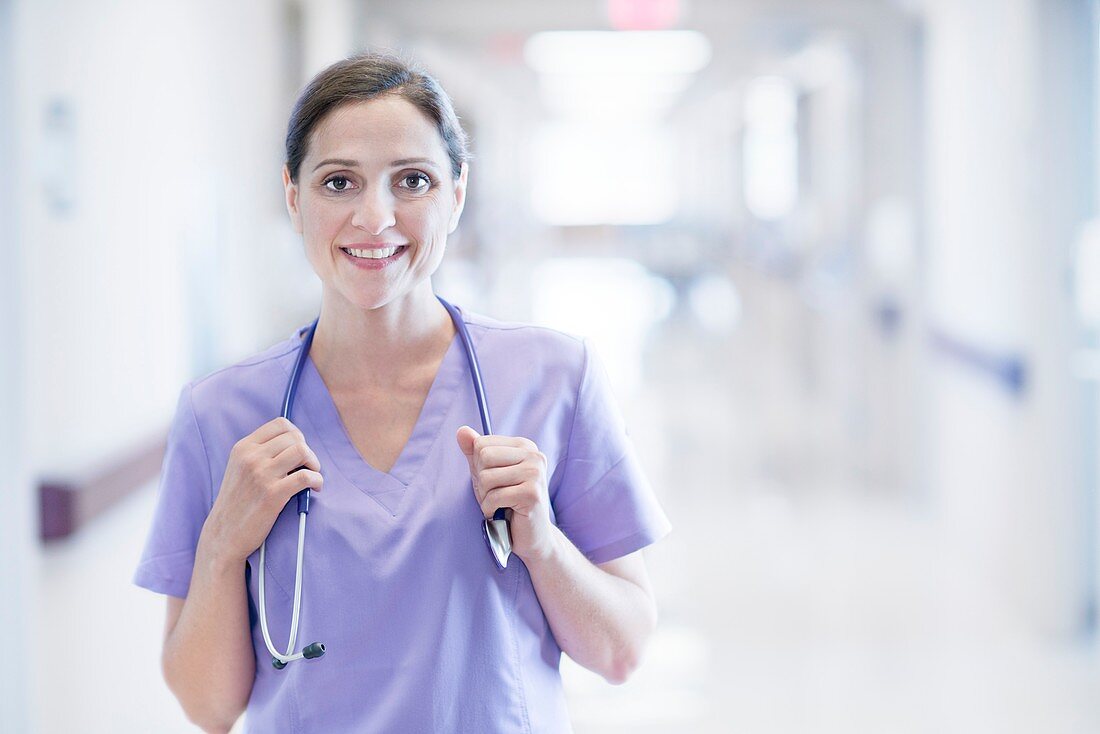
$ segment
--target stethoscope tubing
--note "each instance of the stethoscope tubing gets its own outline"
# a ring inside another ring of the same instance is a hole
[[[293,652],[297,639],[302,589],[302,572],[304,552],[306,520],[309,510],[310,489],[306,488],[296,494],[299,523],[291,630],[286,653],[280,653],[272,641],[268,628],[266,610],[266,537],[260,547],[260,573],[258,582],[260,622],[263,636],[275,669],[282,669],[292,660],[321,657],[326,649],[320,641],[313,643],[297,653]],[[437,297],[453,321],[467,358],[484,436],[492,434],[491,420],[478,360],[467,329],[458,309],[441,297]],[[491,519],[483,522],[483,534],[498,571],[504,571],[511,551],[510,539],[506,517],[506,508],[498,508]],[[308,327],[297,356],[284,396],[281,415],[290,421],[300,378],[319,320],[319,316]]]
[[[464,348],[475,389],[475,395],[478,407],[484,435],[492,435],[491,420],[478,360],[470,339],[468,331],[464,326],[461,315],[457,308],[445,300],[437,296],[437,298],[449,313],[456,326],[456,330]]]

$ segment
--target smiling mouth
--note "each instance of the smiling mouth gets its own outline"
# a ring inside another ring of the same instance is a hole
[[[386,259],[395,255],[406,249],[408,246],[393,246],[391,247],[372,249],[339,248],[344,252],[352,257],[359,259],[376,260]]]

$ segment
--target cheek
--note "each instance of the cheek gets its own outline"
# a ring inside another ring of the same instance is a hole
[[[304,253],[314,272],[320,274],[330,267],[326,263],[326,256],[321,247],[309,236],[308,229],[304,237]]]
[[[323,246],[325,242],[332,239],[333,235],[339,232],[348,216],[342,208],[326,204],[325,202],[316,202],[307,209],[303,209],[301,213],[302,231],[308,246],[313,245]]]
[[[439,202],[434,201],[409,209],[405,220],[410,232],[415,231],[417,238],[423,241],[437,243],[446,236],[450,215],[449,209],[440,205]]]

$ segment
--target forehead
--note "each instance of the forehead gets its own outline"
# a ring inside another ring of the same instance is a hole
[[[388,95],[376,99],[347,103],[336,108],[325,115],[311,133],[306,160],[317,160],[332,157],[367,161],[416,157],[426,157],[437,161],[441,167],[446,165],[447,155],[443,142],[435,126],[421,110],[400,96]]]

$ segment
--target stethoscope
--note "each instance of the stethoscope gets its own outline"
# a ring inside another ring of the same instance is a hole
[[[302,566],[306,520],[309,510],[310,490],[307,488],[296,494],[299,523],[293,609],[290,635],[286,654],[280,654],[272,642],[267,626],[265,588],[265,568],[266,538],[260,547],[259,608],[262,633],[275,669],[284,669],[289,662],[304,658],[311,659],[323,656],[326,650],[324,643],[314,642],[293,655],[298,630],[302,580]],[[493,433],[478,361],[466,326],[457,308],[442,298],[436,296],[451,317],[466,354],[484,435]],[[484,537],[498,570],[504,571],[511,553],[511,543],[505,508],[498,508],[491,519],[485,520],[482,528]],[[305,334],[284,396],[282,416],[289,420],[300,377],[320,317],[312,322]]]

